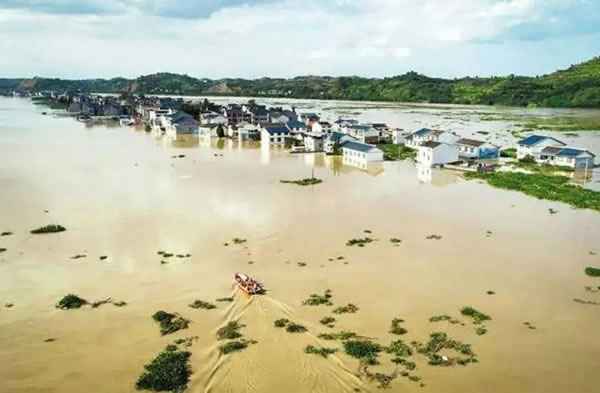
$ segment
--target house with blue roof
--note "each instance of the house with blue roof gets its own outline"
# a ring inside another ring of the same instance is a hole
[[[566,166],[575,169],[581,169],[592,168],[594,165],[595,155],[588,150],[574,147],[570,147],[565,143],[555,138],[547,136],[534,134],[523,139],[518,142],[517,158],[521,159],[527,156],[532,156],[536,162],[559,166]]]
[[[348,141],[342,145],[342,156],[344,164],[366,169],[369,164],[375,162],[380,162],[384,160],[384,155],[383,151],[372,145],[363,143],[356,141]]]
[[[197,135],[199,132],[199,122],[195,120],[192,116],[184,112],[178,111],[165,117],[167,125],[166,128],[166,132],[175,136],[180,135]]]
[[[542,150],[547,147],[565,147],[567,144],[555,138],[547,136],[534,134],[527,137],[517,142],[517,158],[521,159],[527,156],[533,156],[537,161],[540,157]]]
[[[274,144],[281,145],[285,143],[286,138],[290,137],[291,133],[289,128],[285,124],[275,123],[268,124],[261,125],[261,144]]]
[[[455,133],[441,130],[435,130],[427,128],[423,128],[414,132],[405,138],[406,145],[412,148],[418,149],[419,146],[426,142],[430,141],[449,144],[453,144],[462,138]]]
[[[286,123],[286,127],[293,133],[301,133],[306,132],[307,128],[306,124],[296,120],[291,120]]]
[[[324,141],[323,150],[324,148],[325,153],[330,154],[334,154],[338,149],[341,153],[341,149],[346,142],[353,141],[358,141],[350,135],[340,132],[333,131],[332,133],[328,134]]]
[[[354,124],[349,127],[345,128],[345,132],[358,140],[363,143],[370,144],[374,144],[379,143],[382,132],[378,130],[369,124]]]

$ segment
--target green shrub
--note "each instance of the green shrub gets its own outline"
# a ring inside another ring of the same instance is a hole
[[[600,268],[590,267],[586,267],[585,270],[585,274],[592,277],[600,277]]]
[[[403,335],[407,333],[407,330],[401,326],[399,325],[405,321],[399,318],[394,318],[391,323],[390,333],[398,335]]]
[[[358,306],[350,303],[346,305],[338,307],[332,311],[335,314],[356,313],[359,309]]]
[[[468,317],[472,318],[474,324],[479,324],[487,320],[491,320],[490,316],[479,311],[473,308],[474,307],[466,306],[468,307],[463,307],[461,310],[461,314]]]
[[[310,345],[308,345],[304,350],[305,353],[319,355],[325,358],[334,353],[338,350],[335,348],[320,347],[318,348],[314,346]]]
[[[290,320],[285,318],[281,318],[274,321],[274,326],[280,328],[285,327],[290,321]]]
[[[230,339],[235,339],[240,337],[243,335],[238,331],[244,326],[240,324],[236,321],[230,321],[224,326],[217,330],[217,337],[219,340]]]
[[[290,322],[286,327],[286,331],[290,333],[302,333],[307,331],[307,329],[302,325],[292,322]]]
[[[240,351],[248,347],[249,341],[245,340],[238,340],[234,341],[230,341],[219,346],[219,350],[221,354],[227,354]]]
[[[345,331],[341,331],[337,333],[322,333],[318,335],[318,339],[319,338],[326,340],[348,340],[348,339],[357,337],[357,334],[353,332]]]
[[[331,301],[332,296],[331,294],[331,290],[327,289],[324,293],[323,295],[313,294],[310,295],[308,299],[304,300],[301,304],[311,306],[325,305],[330,306],[334,304]]]
[[[350,356],[361,359],[375,358],[379,352],[381,352],[383,348],[378,344],[366,339],[364,340],[350,340],[343,343],[345,352]]]
[[[331,328],[334,327],[334,322],[335,324],[336,320],[334,317],[333,317],[328,316],[324,317],[319,321],[321,324]]]
[[[199,300],[196,300],[191,304],[188,306],[195,309],[199,309],[200,308],[209,310],[211,309],[215,309],[216,307],[215,305],[208,302],[203,301]]]

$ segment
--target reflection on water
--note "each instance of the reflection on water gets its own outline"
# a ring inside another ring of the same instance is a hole
[[[444,187],[456,183],[459,175],[459,173],[454,171],[438,169],[433,168],[429,166],[418,163],[416,163],[417,176],[418,180],[422,183],[431,184],[438,187]]]
[[[343,164],[342,158],[316,154],[290,154],[281,148],[199,138],[171,139],[127,128],[88,127],[71,119],[45,116],[26,100],[0,99],[0,230],[14,233],[0,238],[0,305],[12,302],[13,308],[0,307],[0,391],[8,393],[43,392],[78,393],[135,392],[134,384],[147,362],[177,338],[199,336],[192,347],[190,392],[243,392],[280,393],[376,391],[375,384],[357,377],[358,361],[344,354],[341,343],[318,339],[320,333],[344,330],[371,337],[384,346],[396,338],[388,333],[394,316],[406,320],[405,342],[427,340],[431,331],[445,331],[453,338],[472,345],[480,363],[466,367],[433,368],[422,355],[412,355],[418,367],[410,373],[423,378],[424,389],[402,377],[392,382],[390,392],[423,391],[458,393],[485,389],[486,393],[597,392],[596,374],[600,367],[599,314],[596,306],[573,303],[573,298],[600,301],[586,286],[596,285],[583,273],[585,266],[599,265],[600,214],[464,181],[450,171],[422,172],[410,162],[385,162],[373,173]],[[244,324],[243,335],[258,342],[244,351],[226,356],[219,354],[215,331],[232,319]],[[331,288],[335,305],[357,304],[358,313],[337,316],[335,330],[322,326],[318,320],[331,313],[332,307],[305,307],[301,302],[311,293],[319,293]],[[472,324],[429,323],[430,316],[446,314],[460,318],[460,308],[468,304],[492,316],[486,335],[478,336]],[[110,297],[127,301],[128,306],[59,311],[53,305],[68,292],[93,300]],[[248,299],[230,286],[233,272],[245,272],[263,281],[269,290],[267,296]],[[150,316],[158,310],[177,312],[192,321],[188,329],[163,337]],[[305,326],[309,332],[294,335],[273,327],[274,319],[287,318]],[[232,295],[233,301],[211,310],[195,310],[186,306],[197,299],[208,301]],[[64,225],[67,232],[44,236],[30,235],[29,230],[51,223]],[[327,358],[305,354],[306,345],[337,347],[341,351]],[[310,187],[282,184],[278,180],[307,178],[313,173],[324,182]],[[349,239],[361,237],[367,228],[377,240],[363,248],[345,246]],[[162,265],[157,250],[192,255]],[[371,371],[389,373],[395,369],[387,354],[381,354],[381,364]],[[229,244],[234,237],[248,239],[244,244]],[[431,233],[441,235],[441,240],[426,240]],[[389,242],[392,237],[403,240],[397,247]],[[535,331],[524,326],[526,321],[538,327]],[[422,186],[424,180],[443,187]]]

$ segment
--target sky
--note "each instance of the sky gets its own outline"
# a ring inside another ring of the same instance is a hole
[[[371,77],[391,76],[413,71],[436,77],[488,76],[513,74],[534,76],[552,72],[600,55],[600,0],[220,0],[0,0],[0,77],[109,78],[119,76],[130,78],[157,72],[173,72],[208,78],[237,77],[251,78],[308,75],[355,75]]]

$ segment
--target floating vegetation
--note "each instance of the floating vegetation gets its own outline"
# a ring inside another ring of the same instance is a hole
[[[360,359],[362,363],[369,365],[373,365],[378,364],[377,357],[379,353],[383,350],[383,347],[377,343],[371,341],[367,339],[363,339],[361,340],[349,340],[343,342],[345,353],[352,357]]]
[[[56,305],[56,308],[64,310],[71,309],[76,309],[80,308],[85,305],[89,304],[88,301],[76,295],[72,294],[68,294],[61,299]]]
[[[256,342],[254,341],[247,340],[243,339],[240,339],[242,340],[238,340],[230,341],[219,346],[219,350],[221,354],[225,355],[230,353],[235,352],[241,351],[247,348],[249,344],[252,344]]]
[[[1,238],[2,237],[6,236],[10,236],[14,234],[13,233],[9,231],[5,231],[5,232],[0,233]]]
[[[76,259],[85,258],[88,256],[83,254],[82,254],[78,254],[76,255],[71,257],[71,259],[78,260]]]
[[[356,245],[359,247],[364,247],[365,245],[370,243],[374,241],[373,239],[369,237],[364,237],[366,238],[351,239],[347,241],[346,246],[352,246]]]
[[[30,231],[31,234],[38,234],[57,233],[66,231],[66,228],[60,225],[50,224],[52,225],[48,225]]]
[[[330,328],[333,328],[336,321],[335,317],[327,316],[325,317],[323,317],[319,322],[323,325],[324,325]]]
[[[448,315],[444,314],[445,315],[439,315],[430,317],[429,322],[436,323],[434,322],[447,321],[452,324],[456,324],[460,323],[460,321]]]
[[[413,352],[410,346],[406,344],[401,340],[396,340],[389,343],[391,344],[384,348],[386,353],[392,354],[399,358],[403,358],[411,356]],[[395,363],[400,363],[399,361]]]
[[[333,354],[339,350],[336,348],[320,347],[316,347],[312,345],[308,345],[304,350],[305,353],[318,355],[323,357],[326,358],[330,355]]]
[[[362,231],[365,233],[370,234],[373,233],[371,232],[373,231],[367,229]]]
[[[144,366],[145,370],[138,380],[135,386],[137,390],[165,391],[182,392],[186,389],[191,373],[191,369],[189,361],[191,353],[186,351],[172,350],[163,350],[148,364]]]
[[[585,274],[592,277],[600,277],[600,268],[592,267],[586,267],[585,270]]]
[[[442,235],[432,234],[425,237],[427,238],[425,239],[430,240],[440,240],[442,239]]]
[[[6,308],[11,308],[15,305],[12,303],[5,303],[4,306]]]
[[[274,321],[274,326],[280,328],[281,328],[285,327],[287,332],[292,333],[301,333],[307,331],[307,329],[302,325],[293,322],[288,319],[284,318],[282,318]]]
[[[485,335],[487,332],[488,331],[486,327],[478,327],[475,331],[477,335]]]
[[[312,177],[313,178],[308,178],[297,180],[280,180],[280,183],[285,184],[295,184],[301,186],[306,186],[319,184],[323,182],[323,180],[321,179],[316,178]]]
[[[396,372],[390,374],[386,374],[378,372],[374,373],[371,372],[365,367],[363,371],[365,376],[369,382],[376,382],[378,383],[377,387],[381,389],[386,389],[390,388],[391,382],[398,377]]]
[[[48,338],[43,341],[46,343],[54,342],[57,340],[54,338]]]
[[[236,237],[232,239],[232,242],[235,244],[242,244],[247,242],[247,240],[245,239],[240,238]]]
[[[193,344],[193,342],[197,341],[199,337],[197,336],[189,336],[191,337],[183,338],[179,338],[174,341],[174,344],[177,345],[182,345],[187,348],[187,347],[191,347]]]
[[[600,211],[600,192],[593,190],[570,184],[570,178],[563,176],[558,176],[539,174],[529,174],[513,172],[478,173],[474,172],[470,172],[463,175],[470,179],[481,179],[486,181],[490,185],[497,188],[523,192],[528,195],[541,199],[563,202],[577,208],[586,208]]]
[[[454,340],[449,339],[446,333],[440,332],[435,332],[430,334],[430,339],[427,344],[423,344],[413,341],[411,344],[417,352],[428,356],[428,364],[435,366],[452,366],[456,364],[464,365],[477,362],[476,355],[473,353],[470,345]],[[438,354],[443,349],[451,349],[464,356],[459,356],[451,357]]]
[[[349,304],[335,308],[332,312],[335,314],[355,313],[359,310],[358,306],[350,303]]]
[[[488,295],[495,295],[495,291],[489,290],[486,292]]]
[[[395,238],[390,238],[390,242],[395,245],[399,245],[402,241],[401,239],[397,238],[393,237]]]
[[[574,301],[575,302],[582,304],[591,305],[600,305],[600,302],[590,301],[583,300],[581,299],[575,298]]]
[[[306,263],[302,262],[297,262],[297,266],[300,267],[306,267],[307,265]]]
[[[211,309],[215,309],[216,307],[214,304],[200,300],[196,300],[192,303],[188,305],[190,306],[188,307],[196,309],[200,309],[200,308],[209,310]]]
[[[407,333],[407,330],[400,325],[405,322],[403,319],[398,318],[394,318],[391,323],[390,333],[398,335],[403,335]]]
[[[229,321],[228,324],[218,329],[217,336],[218,340],[231,339],[237,339],[243,335],[238,331],[245,326],[240,324],[236,321]]]
[[[0,253],[7,251],[7,249],[5,248],[0,248]]]
[[[105,304],[113,303],[111,298],[107,298],[105,299],[104,299],[92,302],[91,305],[92,308],[97,308]]]
[[[466,306],[468,307],[463,307],[461,310],[461,314],[468,317],[472,318],[474,324],[480,324],[484,321],[488,320],[492,320],[490,316],[479,311],[473,308],[474,307]]]
[[[117,302],[112,302],[113,305],[117,307],[122,307],[127,305],[127,302],[123,301],[115,301]]]
[[[217,297],[216,302],[233,302],[234,300],[234,298],[232,297],[221,297],[223,298],[218,298]]]
[[[155,313],[152,318],[155,322],[159,323],[161,335],[165,335],[170,334],[180,330],[188,328],[190,321],[175,313],[169,313],[161,310]]]
[[[322,333],[318,335],[318,338],[330,341],[335,340],[342,340],[340,341],[348,340],[352,338],[356,338],[357,334],[353,332],[345,331],[341,331],[337,333]]]
[[[324,293],[323,295],[315,294],[311,294],[308,299],[302,301],[302,305],[312,306],[325,305],[330,306],[334,304],[331,301],[332,296],[331,292],[333,292],[331,290],[327,289]]]
[[[536,330],[537,328],[529,322],[525,322],[522,324],[528,328],[528,329],[532,330]]]
[[[102,261],[107,259],[109,257],[105,256],[101,256],[98,258]]]
[[[548,210],[550,214],[557,214],[559,211],[552,208],[549,208]]]

